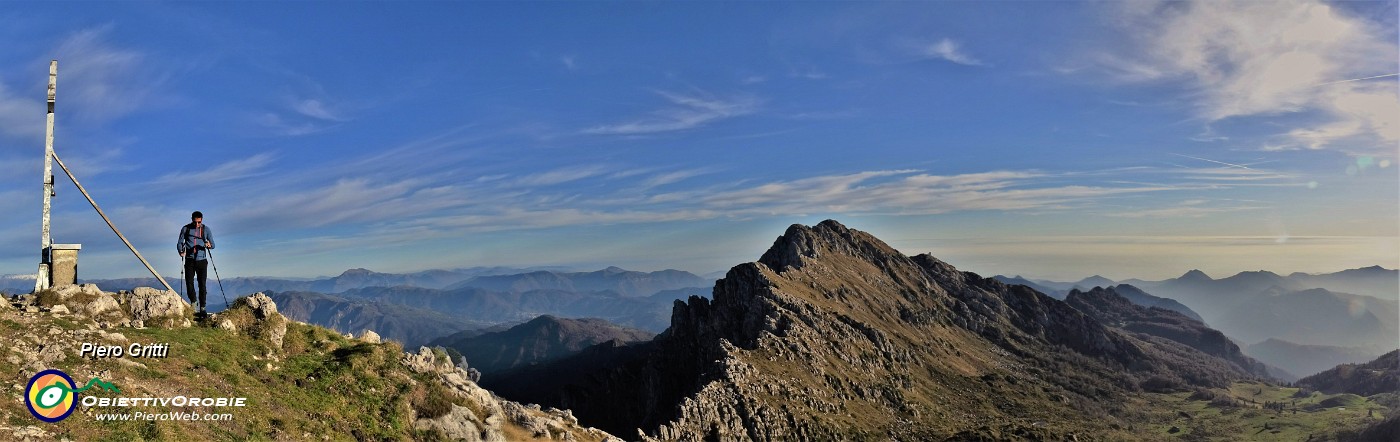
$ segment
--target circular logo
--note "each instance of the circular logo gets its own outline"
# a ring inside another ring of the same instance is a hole
[[[64,372],[54,369],[50,369],[38,373],[31,378],[25,391],[25,403],[30,412],[37,418],[46,422],[57,422],[66,418],[74,411],[77,398],[76,387],[73,380]]]

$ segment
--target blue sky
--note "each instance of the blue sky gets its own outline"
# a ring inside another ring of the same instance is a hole
[[[179,273],[172,240],[192,210],[202,210],[221,240],[216,259],[225,275],[315,276],[360,267],[389,272],[482,265],[677,268],[704,274],[757,258],[788,225],[834,218],[880,237],[908,254],[930,252],[965,270],[1065,279],[1087,276],[1165,278],[1197,267],[1217,276],[1258,269],[1317,272],[1373,265],[1400,267],[1396,3],[834,2],[521,2],[71,3],[8,4],[0,19],[0,155],[0,273],[32,273],[38,252],[44,94],[48,59],[59,58],[57,151],[136,245],[165,273]],[[144,272],[60,172],[54,226],[56,243],[82,243],[82,277],[139,276]]]

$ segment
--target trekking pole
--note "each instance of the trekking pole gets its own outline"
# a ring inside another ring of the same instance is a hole
[[[209,259],[210,264],[213,269],[216,276],[216,280],[220,288],[221,295],[225,303],[225,309],[229,309],[229,303],[228,301],[218,273],[217,266],[212,255],[212,249],[205,249],[206,253],[208,253]]]

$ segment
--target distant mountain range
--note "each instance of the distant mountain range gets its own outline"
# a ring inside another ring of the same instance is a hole
[[[546,268],[475,267],[449,270],[438,269],[402,274],[376,272],[361,268],[347,270],[338,276],[318,278],[236,277],[223,280],[223,287],[230,297],[243,296],[251,293],[272,291],[287,292],[295,291],[334,294],[359,288],[408,286],[441,289],[475,277],[515,274],[547,270]],[[80,281],[97,284],[106,290],[130,290],[136,287],[159,287],[159,282],[153,277],[85,280]],[[164,275],[173,288],[180,290],[183,283],[177,276]],[[216,283],[210,274],[210,289],[217,289]],[[29,290],[33,285],[31,277]]]
[[[1285,372],[1275,373],[1285,378],[1305,375],[1329,368],[1338,363],[1369,359],[1395,348],[1400,329],[1400,308],[1395,300],[1400,294],[1400,272],[1375,266],[1319,275],[1296,273],[1286,276],[1264,271],[1244,272],[1217,280],[1198,270],[1191,270],[1177,278],[1159,281],[1127,280],[1122,282],[1154,298],[1178,303],[1184,309],[1200,313],[1196,316],[1245,346],[1248,353]],[[1074,283],[1067,283],[998,276],[1004,282],[1022,284],[1058,297],[1064,288],[1104,282],[1097,276]],[[1141,305],[1148,305],[1147,298],[1129,298]],[[1286,349],[1282,342],[1295,346]],[[1345,349],[1337,351],[1319,349]]]
[[[665,270],[647,273],[629,271],[616,267],[609,267],[600,271],[571,273],[547,271],[476,277],[453,284],[447,289],[476,288],[514,293],[519,293],[537,290],[553,290],[573,292],[612,292],[623,297],[646,297],[664,290],[692,287],[704,287],[710,285],[713,281],[680,270]]]
[[[385,339],[396,341],[411,349],[427,344],[433,339],[464,330],[488,327],[493,323],[465,319],[431,310],[414,308],[375,300],[353,299],[312,292],[271,292],[265,293],[278,304],[281,313],[291,319],[327,327],[342,333],[352,333],[357,336],[363,335],[366,330],[371,330]]]
[[[595,317],[654,332],[662,331],[669,320],[673,301],[695,295],[708,297],[713,281],[679,270],[640,272],[611,267],[593,272],[566,272],[545,268],[480,267],[450,270],[433,270],[403,274],[381,273],[363,269],[350,269],[335,277],[304,279],[253,277],[230,278],[222,282],[228,299],[257,292],[273,293],[307,306],[306,311],[293,311],[296,319],[349,332],[364,327],[406,344],[422,343],[470,327],[527,321],[545,313],[566,317]],[[96,284],[109,292],[160,285],[153,277],[81,281]],[[23,287],[15,292],[27,292],[32,289],[32,275],[20,275],[0,281]],[[209,281],[211,312],[224,308],[216,281]],[[167,277],[168,282],[178,290],[184,288],[178,277]],[[419,316],[432,319],[416,324],[412,318]],[[333,313],[350,308],[352,313]],[[407,307],[395,310],[387,305]]]
[[[588,347],[610,341],[616,341],[620,345],[650,341],[656,334],[641,330],[624,327],[596,318],[572,319],[544,315],[506,330],[482,333],[471,331],[455,334],[434,340],[430,345],[443,347],[453,350],[465,358],[469,366],[480,371],[486,379],[501,371],[548,362],[578,353]]]

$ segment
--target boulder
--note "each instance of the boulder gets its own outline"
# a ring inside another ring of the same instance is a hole
[[[289,321],[280,314],[275,317],[267,320],[264,330],[269,339],[274,345],[278,349],[282,348],[287,330]]]
[[[189,307],[176,292],[158,290],[147,287],[138,287],[128,297],[128,306],[135,321],[140,321],[146,325],[163,325],[169,327],[187,326],[188,322],[184,317]]]
[[[258,292],[246,297],[245,301],[252,311],[257,319],[266,319],[277,313],[277,307],[274,301],[264,293]]]
[[[373,331],[368,329],[361,335],[360,339],[365,342],[375,344],[381,343],[382,341],[381,337]]]
[[[70,312],[66,306],[62,304],[58,304],[50,308],[50,312],[57,315],[60,314],[69,314]]]
[[[478,425],[479,419],[468,408],[453,404],[449,413],[440,417],[429,419],[417,419],[414,423],[414,429],[425,431],[435,429],[449,440],[469,441],[504,440],[504,436],[499,429],[487,429],[487,437],[483,437],[483,431]]]
[[[82,306],[81,311],[86,315],[93,318],[98,318],[106,316],[125,316],[122,312],[121,307],[117,300],[108,294],[103,293],[95,299]]]
[[[59,287],[52,290],[57,296],[60,303],[74,298],[99,296],[104,294],[96,284],[73,284]]]

